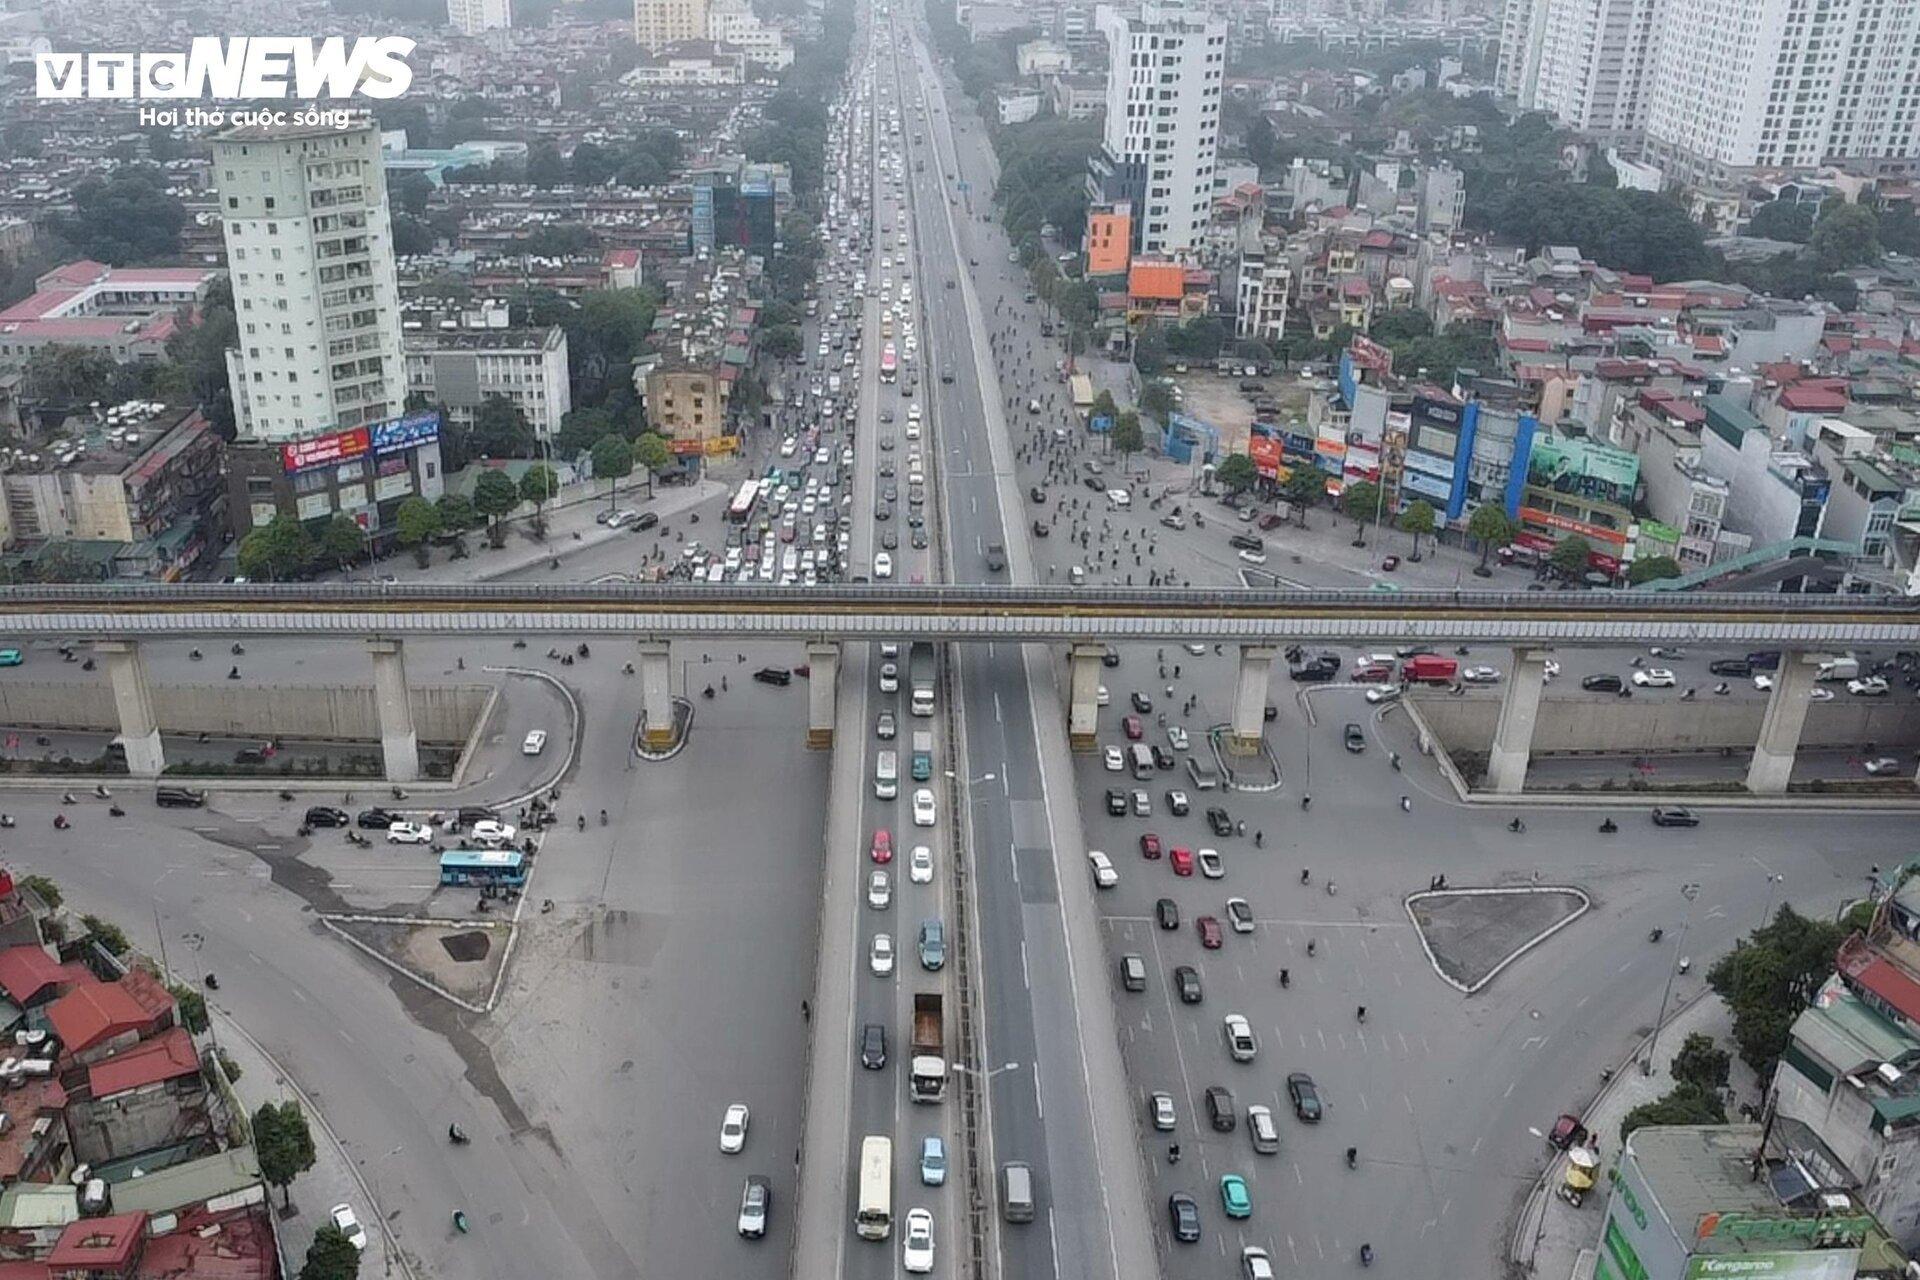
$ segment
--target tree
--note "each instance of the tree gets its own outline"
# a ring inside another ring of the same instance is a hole
[[[535,508],[533,527],[537,536],[545,536],[545,515],[544,504],[554,498],[559,490],[559,480],[551,468],[543,464],[529,468],[520,481],[519,492],[522,500],[534,504]]]
[[[1650,581],[1682,577],[1681,565],[1671,557],[1662,555],[1645,557],[1633,561],[1628,568],[1627,578],[1630,585],[1640,585]]]
[[[1169,386],[1165,382],[1156,380],[1147,383],[1142,390],[1138,407],[1142,413],[1162,423],[1167,422],[1175,410],[1176,404]]]
[[[1501,507],[1489,503],[1479,506],[1470,518],[1467,531],[1480,545],[1480,558],[1474,572],[1477,576],[1485,577],[1491,575],[1486,562],[1494,549],[1508,545],[1512,540],[1516,531],[1514,522]]]
[[[1572,535],[1559,541],[1549,554],[1549,563],[1562,577],[1570,580],[1579,578],[1587,572],[1592,551],[1591,543],[1582,536]]]
[[[396,541],[400,546],[413,548],[418,566],[425,569],[429,563],[430,553],[427,543],[441,530],[439,510],[424,498],[414,495],[402,501],[396,511]]]
[[[316,1159],[315,1145],[305,1116],[298,1102],[290,1100],[279,1104],[265,1103],[254,1114],[252,1124],[256,1156],[262,1176],[269,1184],[282,1189],[285,1206],[291,1208],[290,1183],[301,1173],[313,1167]]]
[[[82,923],[86,931],[84,937],[117,958],[125,954],[132,948],[124,931],[117,925],[90,914],[82,915]]]
[[[182,202],[168,193],[165,173],[148,165],[120,169],[110,178],[88,178],[74,185],[71,194],[72,214],[52,217],[51,226],[84,256],[114,265],[172,259],[179,254],[179,234],[187,219]]]
[[[523,458],[531,455],[534,442],[532,430],[518,404],[498,394],[489,394],[475,412],[470,444],[472,451],[481,457],[494,459]]]
[[[619,480],[631,474],[634,468],[634,449],[624,438],[617,435],[607,435],[596,443],[591,452],[593,475],[609,480],[609,511],[613,510]]]
[[[329,1222],[316,1232],[298,1276],[298,1280],[357,1280],[360,1271],[361,1253],[343,1231]]]
[[[457,533],[468,529],[475,523],[477,516],[472,502],[466,495],[455,492],[446,492],[436,501],[441,527],[444,531]]]
[[[1413,543],[1410,559],[1416,561],[1421,560],[1419,539],[1424,534],[1434,534],[1436,526],[1436,512],[1427,501],[1415,499],[1399,517],[1399,524],[1402,529],[1412,535]]]
[[[1804,204],[1778,199],[1757,208],[1749,221],[1746,234],[1754,237],[1806,244],[1814,226],[1814,211]]]
[[[1604,268],[1648,273],[1659,281],[1708,277],[1716,272],[1717,258],[1705,245],[1704,234],[1677,202],[1653,193],[1553,182],[1530,183],[1491,198],[1481,206],[1486,224],[1504,237],[1522,242],[1535,252],[1546,245],[1571,244]],[[1477,204],[1470,191],[1469,209]]]
[[[1883,251],[1878,239],[1879,219],[1863,206],[1848,203],[1836,197],[1828,200],[1822,208],[1809,239],[1809,250],[1816,263],[1824,270],[1833,271],[1874,262],[1882,256]]]
[[[114,379],[117,365],[112,356],[103,351],[62,344],[51,344],[38,350],[28,358],[23,373],[26,395],[32,399],[62,406],[109,399],[109,385]]]
[[[1096,395],[1090,410],[1090,417],[1095,418],[1104,416],[1111,422],[1117,422],[1119,411],[1117,404],[1110,391],[1103,388]]]
[[[1326,494],[1326,475],[1310,464],[1301,463],[1293,466],[1283,486],[1283,491],[1289,502],[1293,505],[1299,527],[1307,528],[1307,514],[1310,507],[1324,501]]]
[[[489,521],[489,539],[496,548],[505,544],[505,530],[501,521],[521,503],[520,492],[511,477],[500,471],[491,469],[482,473],[476,482],[473,499],[474,509]]]
[[[635,457],[640,466],[644,467],[651,477],[667,471],[674,465],[674,456],[665,437],[653,432],[641,434],[635,445]]]
[[[205,1032],[209,1024],[205,997],[200,991],[182,984],[169,984],[168,990],[175,1000],[182,1025],[192,1034],[197,1035]]]
[[[1716,1045],[1713,1037],[1704,1033],[1695,1032],[1688,1035],[1670,1065],[1670,1074],[1676,1083],[1693,1085],[1703,1092],[1712,1093],[1726,1088],[1730,1073],[1730,1054]]]
[[[1252,486],[1258,476],[1251,458],[1244,454],[1232,454],[1222,460],[1216,471],[1216,478],[1221,485],[1233,493],[1243,492]]]
[[[365,550],[365,532],[353,518],[344,514],[336,514],[321,526],[318,536],[313,539],[316,559],[330,562],[342,571]]]
[[[534,143],[529,149],[526,164],[526,179],[530,185],[548,188],[564,185],[567,181],[568,168],[551,142],[543,140]]]
[[[255,530],[242,539],[236,552],[236,568],[240,574],[249,578],[282,581],[296,578],[310,566],[314,555],[313,544],[303,525],[289,514],[281,513],[266,526]]]
[[[1352,545],[1363,546],[1365,524],[1375,518],[1383,499],[1381,487],[1373,481],[1361,480],[1346,486],[1341,495],[1342,512],[1355,521],[1355,537]]]
[[[1697,1086],[1683,1083],[1676,1086],[1660,1098],[1631,1109],[1621,1121],[1620,1140],[1623,1145],[1628,1136],[1639,1127],[1650,1125],[1714,1125],[1727,1123],[1726,1109],[1718,1096],[1701,1090]]]
[[[1113,422],[1110,439],[1111,447],[1119,452],[1124,460],[1144,446],[1144,434],[1138,413],[1130,409],[1120,413]]]
[[[779,325],[768,328],[762,333],[760,343],[762,351],[769,357],[776,360],[788,360],[802,351],[801,337],[793,326]]]
[[[618,432],[619,425],[613,413],[602,405],[572,409],[564,417],[560,428],[551,441],[556,454],[569,458],[588,451],[604,436]]]
[[[1806,918],[1782,905],[1772,920],[1752,933],[1716,962],[1707,975],[1708,984],[1727,1004],[1733,1016],[1733,1039],[1742,1059],[1763,1078],[1771,1077],[1773,1064],[1787,1044],[1791,1025],[1834,969],[1836,952],[1849,926]]]
[[[1165,333],[1157,323],[1147,322],[1135,337],[1133,351],[1133,363],[1142,376],[1150,378],[1157,376],[1165,365],[1169,346]],[[1143,402],[1142,408],[1148,408]]]

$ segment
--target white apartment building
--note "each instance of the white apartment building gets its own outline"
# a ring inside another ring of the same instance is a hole
[[[781,28],[763,22],[743,0],[717,0],[709,9],[707,19],[707,38],[713,42],[734,46],[743,52],[748,62],[774,70],[783,70],[794,61],[794,48]]]
[[[634,41],[650,53],[657,53],[671,44],[708,38],[708,6],[705,0],[634,0]]]
[[[386,185],[376,124],[364,117],[350,127],[248,127],[228,131],[214,140],[212,165],[234,296],[239,344],[226,355],[241,441],[277,442],[397,416],[405,403],[398,303]]]
[[[1631,136],[1644,125],[1645,79],[1650,65],[1649,44],[1656,32],[1655,15],[1663,0],[1583,0],[1579,3],[1542,0],[1531,108],[1551,114],[1562,125],[1608,143]]]
[[[517,404],[538,438],[547,439],[561,427],[564,416],[571,410],[568,346],[565,331],[557,325],[546,329],[411,329],[404,336],[407,390],[410,395],[419,393],[443,410],[448,424],[471,426],[478,408],[491,396],[501,396]]]
[[[1241,257],[1236,288],[1235,337],[1277,342],[1284,338],[1292,283],[1290,263],[1276,247],[1267,250],[1244,252]]]
[[[1090,162],[1089,193],[1098,202],[1130,201],[1135,211],[1136,252],[1175,255],[1191,252],[1199,243],[1211,216],[1226,44],[1226,23],[1200,11],[1149,1],[1132,15],[1104,5],[1097,10],[1096,25],[1108,40],[1109,66],[1103,145]]]
[[[466,36],[477,36],[488,30],[512,28],[512,0],[447,0],[448,24]]]

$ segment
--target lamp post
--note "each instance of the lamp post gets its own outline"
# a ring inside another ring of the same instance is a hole
[[[1699,883],[1686,883],[1679,889],[1687,904],[1680,932],[1675,940],[1673,953],[1658,1016],[1648,1039],[1646,1054],[1641,1066],[1643,1076],[1651,1076],[1656,1045],[1668,1004],[1681,953],[1690,923],[1691,908],[1700,888]]]
[[[1768,890],[1767,905],[1759,922],[1759,927],[1764,928],[1769,922],[1773,914],[1774,901],[1779,887],[1785,877],[1779,873],[1768,873],[1767,878]]]

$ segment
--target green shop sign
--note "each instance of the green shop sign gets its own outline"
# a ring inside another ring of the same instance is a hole
[[[1876,1224],[1872,1215],[1838,1216],[1814,1218],[1765,1218],[1739,1213],[1709,1214],[1702,1218],[1697,1235],[1698,1239],[1719,1238],[1743,1242],[1762,1241],[1795,1242],[1826,1247],[1861,1244]]]

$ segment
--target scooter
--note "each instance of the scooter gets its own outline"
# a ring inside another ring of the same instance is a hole
[[[470,1141],[468,1135],[456,1124],[450,1124],[448,1131],[449,1142],[455,1145],[467,1145]]]
[[[468,1219],[464,1212],[456,1210],[452,1215],[452,1224],[460,1234],[467,1234],[469,1230]]]

